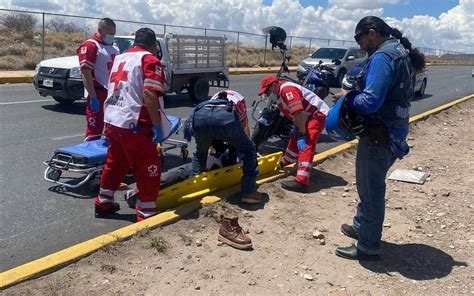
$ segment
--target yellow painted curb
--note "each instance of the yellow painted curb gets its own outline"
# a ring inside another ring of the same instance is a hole
[[[17,267],[6,271],[0,274],[0,289],[2,289],[54,269],[58,267],[74,261],[94,252],[108,244],[123,239],[133,236],[138,232],[147,228],[154,228],[160,225],[171,223],[179,219],[183,216],[199,208],[206,203],[212,203],[239,192],[239,186],[233,186],[219,192],[218,195],[206,196],[200,200],[196,200],[180,206],[173,210],[161,213],[138,223],[133,224],[103,235],[76,245]],[[468,100],[474,98],[474,94],[472,94],[410,118],[410,122],[414,122]],[[331,156],[341,152],[353,146],[357,145],[358,140],[352,140],[352,141],[342,144],[321,153],[316,154],[312,163],[321,161]],[[288,174],[281,170],[274,174],[262,176],[257,180],[258,185],[274,181]]]
[[[470,95],[466,96],[446,104],[433,109],[420,114],[414,116],[410,118],[409,122],[411,123],[427,117],[435,113],[437,113],[453,106],[460,103],[468,100],[474,98],[474,93]]]
[[[279,72],[278,71],[279,68],[266,67],[264,68],[235,68],[229,69],[229,74],[232,75],[257,74],[267,74]],[[34,77],[27,74],[23,75],[19,74],[15,74],[11,76],[4,76],[0,71],[0,84],[12,83],[33,83]],[[293,66],[288,68],[291,71],[296,71],[297,67]]]
[[[33,77],[25,76],[21,76],[23,77],[0,77],[0,84],[13,83],[32,83],[33,81]]]

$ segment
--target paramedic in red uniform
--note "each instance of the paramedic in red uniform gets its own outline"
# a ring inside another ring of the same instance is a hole
[[[104,105],[104,119],[106,126],[106,134],[110,142],[106,162],[101,179],[101,186],[99,194],[95,201],[95,217],[101,217],[117,212],[120,208],[119,204],[114,201],[114,193],[123,178],[131,166],[136,182],[139,193],[136,205],[137,223],[157,213],[156,202],[160,186],[161,166],[161,158],[155,146],[163,140],[163,135],[169,135],[169,123],[163,111],[163,102],[165,74],[159,60],[156,56],[157,48],[155,32],[147,28],[141,28],[135,34],[134,46],[122,54],[116,56],[111,71],[107,98]]]
[[[269,76],[262,79],[259,95],[265,94],[268,96],[276,95],[278,106],[280,110],[288,119],[292,121],[295,127],[294,132],[289,141],[288,146],[282,159],[281,165],[284,166],[297,162],[298,164],[296,179],[288,181],[282,181],[282,187],[285,189],[298,192],[307,192],[309,187],[313,156],[314,156],[318,139],[325,126],[325,121],[329,108],[324,101],[319,98],[316,94],[305,88],[292,82],[282,81],[273,76]]]
[[[104,125],[103,120],[104,115],[103,110],[103,105],[107,95],[107,90],[108,80],[113,62],[115,56],[119,53],[119,49],[113,44],[116,31],[116,26],[113,20],[109,18],[102,18],[99,23],[97,32],[92,37],[81,44],[77,51],[85,92],[85,96],[87,100],[86,111],[86,119],[87,123],[86,132],[86,140],[93,140],[97,138],[93,136],[102,134]]]

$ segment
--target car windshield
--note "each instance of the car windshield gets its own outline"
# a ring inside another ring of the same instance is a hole
[[[134,42],[134,38],[125,38],[117,37],[119,38],[115,38],[115,42],[119,48],[120,52],[121,53],[125,52],[128,48],[132,47]]]
[[[134,38],[132,37],[129,38],[125,37],[116,37],[115,40],[116,45],[119,47],[120,53],[124,53],[125,51],[133,46],[134,42]],[[157,47],[158,51],[157,56],[161,61],[162,58],[162,53],[160,44],[157,39]]]
[[[320,59],[329,59],[331,60],[336,58],[341,60],[344,56],[347,50],[348,49],[334,48],[319,48],[318,50],[314,52],[311,56],[311,58]]]

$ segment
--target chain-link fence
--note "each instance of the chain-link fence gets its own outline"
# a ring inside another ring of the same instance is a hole
[[[0,9],[0,69],[18,70],[23,69],[33,69],[38,62],[45,59],[71,55],[75,55],[77,47],[97,29],[97,24],[100,18],[17,10]],[[275,66],[280,64],[282,59],[278,50],[272,51],[268,36],[264,35],[237,31],[189,27],[147,22],[139,22],[123,20],[114,20],[117,25],[117,35],[130,35],[141,27],[146,26],[154,30],[158,34],[166,33],[196,35],[221,36],[226,38],[227,50],[227,64],[231,67],[242,67]],[[288,36],[286,42],[291,54],[290,65],[295,65],[319,48],[325,46],[357,46],[356,42],[352,41],[292,36]],[[470,63],[474,65],[474,55],[469,55],[453,51],[421,47],[420,51],[424,53],[428,62]]]

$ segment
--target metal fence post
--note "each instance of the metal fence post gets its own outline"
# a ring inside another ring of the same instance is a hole
[[[236,57],[236,62],[235,66],[237,67],[238,65],[239,49],[239,44],[240,32],[237,32],[237,42]]]
[[[166,24],[162,27],[164,28],[163,31],[163,35],[166,35],[166,28],[167,28]]]
[[[330,39],[327,40],[328,46],[330,45]]]
[[[265,42],[264,57],[263,64],[265,67],[266,63],[266,58],[267,48],[268,36],[266,33],[265,38]]]
[[[204,35],[207,36],[207,29],[204,29]]]
[[[308,54],[311,54],[311,48],[312,38],[310,38],[309,41],[309,50]]]
[[[292,47],[292,41],[293,37],[291,36],[290,35],[289,49],[293,48]]]
[[[45,13],[42,13],[42,60],[45,60]]]

